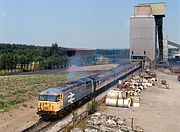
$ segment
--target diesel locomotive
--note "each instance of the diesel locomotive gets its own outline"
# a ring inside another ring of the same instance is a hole
[[[38,99],[38,109],[37,114],[42,117],[56,117],[58,116],[68,109],[70,109],[73,105],[77,105],[79,101],[90,99],[100,93],[104,91],[118,82],[119,79],[123,79],[124,78],[138,69],[142,67],[138,64],[129,64],[127,65],[122,67],[118,67],[107,71],[83,78],[82,78],[78,80],[69,82],[62,85],[56,86],[45,90],[40,93]]]

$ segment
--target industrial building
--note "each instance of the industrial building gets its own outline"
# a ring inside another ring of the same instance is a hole
[[[169,48],[168,51],[168,58],[171,59],[180,59],[180,48]]]
[[[172,46],[172,48],[168,48],[168,57],[169,61],[171,59],[178,59],[179,61],[180,57],[180,45],[174,42],[167,40],[167,44],[171,46]]]
[[[163,3],[150,3],[138,4],[138,5],[134,7],[134,14],[130,19],[130,57],[131,61],[135,61],[150,62],[151,65],[155,65],[157,61],[160,62],[160,61],[164,61],[163,54],[164,53],[163,48],[163,30],[162,32],[163,24],[163,17],[165,17],[165,3],[161,2]]]
[[[92,49],[77,48],[63,48],[66,53],[69,57],[76,56],[95,56],[96,54],[96,50]]]

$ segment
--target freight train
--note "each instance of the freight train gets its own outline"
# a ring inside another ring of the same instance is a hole
[[[82,78],[78,80],[69,82],[62,85],[56,86],[45,90],[40,93],[38,99],[38,109],[37,114],[43,118],[50,117],[56,117],[60,115],[65,111],[69,109],[74,105],[79,105],[77,104],[81,101],[92,99],[93,96],[95,96],[104,91],[118,82],[118,80],[123,79],[135,71],[141,68],[142,67],[138,64],[129,64],[127,65],[122,67],[118,67],[107,71],[83,78]]]

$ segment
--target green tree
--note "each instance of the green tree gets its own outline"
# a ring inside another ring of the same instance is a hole
[[[55,58],[57,56],[58,50],[58,44],[57,43],[53,43],[51,46],[50,50],[50,54]]]
[[[25,70],[25,64],[27,64],[27,57],[23,54],[19,56],[19,60],[21,67],[22,70]]]
[[[0,70],[3,70],[3,58],[1,57],[3,57],[1,53],[0,56]]]
[[[19,58],[17,54],[14,54],[13,57],[13,69],[17,70],[16,69],[16,67],[19,61],[19,59],[17,58]]]

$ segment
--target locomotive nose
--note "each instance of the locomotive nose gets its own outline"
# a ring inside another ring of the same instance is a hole
[[[41,102],[39,104],[38,110],[45,111],[54,111],[54,107],[55,107],[53,103]]]

